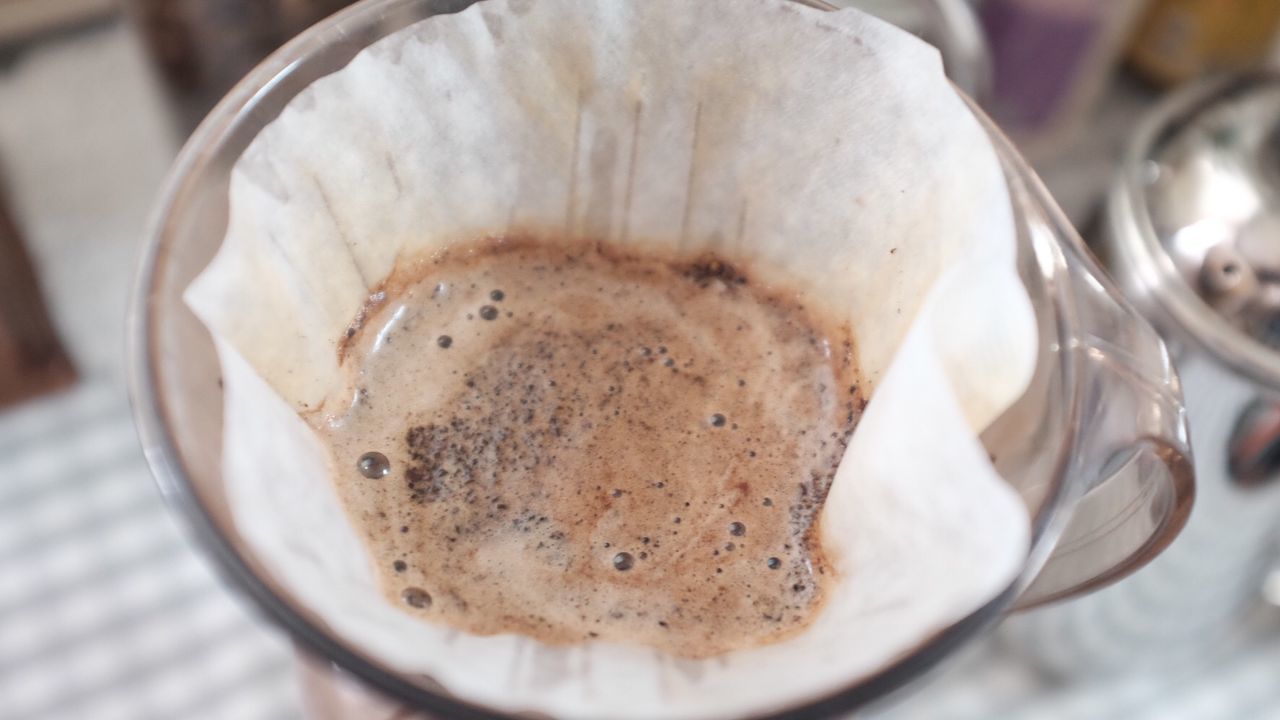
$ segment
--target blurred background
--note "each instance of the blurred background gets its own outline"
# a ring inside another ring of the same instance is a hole
[[[0,718],[302,718],[303,702],[291,643],[215,577],[154,487],[134,433],[125,387],[124,319],[136,256],[146,235],[148,210],[181,143],[213,104],[247,71],[285,40],[348,3],[341,0],[0,0]],[[1220,380],[1197,374],[1191,425],[1199,440],[1197,403],[1215,408],[1219,389],[1243,387],[1251,410],[1201,422],[1246,432],[1248,472],[1214,466],[1201,483],[1230,488],[1210,497],[1173,560],[1091,601],[1018,617],[870,716],[898,720],[909,718],[1280,718],[1280,576],[1272,574],[1280,516],[1269,481],[1280,458],[1280,426],[1263,381],[1238,374]],[[1155,173],[1191,172],[1205,163],[1192,150],[1186,163],[1126,156],[1137,126],[1166,98],[1218,76],[1249,77],[1280,60],[1280,0],[864,0],[856,2],[940,46],[953,81],[983,104],[1031,160],[1074,223],[1105,259],[1108,228],[1117,221],[1105,202],[1116,178],[1149,161]],[[1176,207],[1201,208],[1203,194],[1248,198],[1247,219],[1270,221],[1279,208],[1280,111],[1263,110],[1169,117],[1161,138],[1206,125],[1218,152],[1267,162],[1247,177],[1196,174],[1198,193]],[[1238,267],[1251,268],[1251,293],[1280,276],[1258,257],[1280,255],[1280,225],[1256,222],[1247,248],[1216,265],[1234,283]]]

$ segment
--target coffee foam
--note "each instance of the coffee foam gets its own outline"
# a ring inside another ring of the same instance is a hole
[[[650,645],[676,655],[704,657],[783,638],[802,628],[819,608],[827,567],[811,527],[862,405],[852,367],[853,345],[847,329],[780,293],[759,287],[739,268],[708,255],[691,262],[627,254],[602,245],[488,241],[459,248],[425,265],[426,275],[389,296],[384,290],[345,351],[345,367],[355,381],[333,401],[350,405],[321,425],[332,446],[339,492],[372,556],[388,601],[410,606],[423,618],[484,636],[515,631],[554,644],[603,640]],[[383,453],[390,464],[360,465],[371,453]]]

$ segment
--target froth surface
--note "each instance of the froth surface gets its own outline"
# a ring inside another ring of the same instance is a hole
[[[315,421],[333,450],[339,495],[374,560],[386,598],[425,619],[475,634],[522,633],[554,645],[599,639],[644,644],[678,655],[704,657],[781,639],[803,628],[821,603],[825,566],[812,524],[863,404],[856,389],[849,332],[781,293],[761,288],[727,263],[706,257],[695,263],[617,253],[605,247],[491,241],[436,258],[372,306],[342,352],[352,386],[344,390],[341,409]]]

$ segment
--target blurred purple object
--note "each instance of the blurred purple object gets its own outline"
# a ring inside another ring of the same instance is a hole
[[[981,20],[990,44],[993,61],[993,97],[991,108],[997,120],[1023,144],[1032,146],[1032,151],[1061,143],[1062,136],[1068,134],[1089,113],[1098,94],[1110,76],[1126,33],[1142,0],[988,0],[981,5]]]
[[[1083,13],[1076,9],[1042,8],[1014,0],[993,0],[982,7],[982,19],[991,42],[995,67],[994,90],[1000,101],[1000,110],[1010,113],[1002,119],[1022,125],[1038,125],[1048,120],[1070,90],[1072,81],[1079,71],[1089,49],[1097,38],[1103,22],[1098,13]],[[1080,4],[1101,6],[1100,0]]]

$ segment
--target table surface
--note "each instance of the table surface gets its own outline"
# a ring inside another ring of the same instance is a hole
[[[216,579],[155,491],[138,447],[123,386],[122,322],[132,267],[150,201],[177,146],[154,85],[128,27],[117,23],[49,41],[0,67],[0,158],[59,327],[85,379],[70,391],[0,414],[0,711],[5,718],[223,718],[239,720],[301,717],[289,644]],[[1015,718],[1146,718],[1155,719],[1280,718],[1280,616],[1261,612],[1233,642],[1190,663],[1147,674],[1118,676],[1085,685],[1051,684],[1002,647],[998,635],[973,645],[896,703],[872,713],[883,720]],[[1105,141],[1094,141],[1102,152],[1048,174],[1078,218],[1108,173]]]

